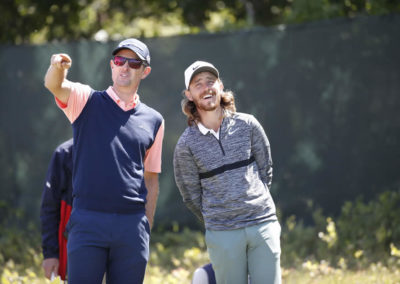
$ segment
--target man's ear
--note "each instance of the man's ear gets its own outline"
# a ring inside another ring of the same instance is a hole
[[[224,86],[222,81],[219,79],[218,79],[220,87],[220,91],[223,91],[224,90]]]
[[[186,90],[184,91],[185,95],[189,101],[193,101],[193,99],[190,91],[188,90]]]
[[[150,73],[151,72],[151,68],[150,66],[146,66],[142,74],[142,75],[141,79],[145,79]]]

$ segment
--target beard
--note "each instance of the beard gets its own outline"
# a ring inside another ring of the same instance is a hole
[[[220,99],[221,99],[219,95],[215,93],[211,93],[212,97],[208,99],[204,99],[205,96],[210,94],[209,93],[205,94],[201,94],[200,98],[193,99],[193,103],[194,103],[198,111],[213,111],[217,109],[220,105]]]

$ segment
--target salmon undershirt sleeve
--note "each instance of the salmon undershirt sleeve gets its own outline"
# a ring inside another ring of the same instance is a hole
[[[145,171],[150,172],[157,173],[161,173],[161,163],[162,149],[162,145],[164,134],[164,120],[158,130],[158,131],[154,142],[150,149],[146,152],[146,154],[144,162],[144,167]]]
[[[65,104],[60,101],[55,97],[56,102],[58,106],[65,114],[69,120],[71,124],[78,118],[89,98],[92,91],[90,86],[78,83],[71,82],[71,90],[69,98],[67,104]]]

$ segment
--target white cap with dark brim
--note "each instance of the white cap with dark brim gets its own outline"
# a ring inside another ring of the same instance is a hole
[[[193,63],[184,71],[185,83],[186,89],[189,89],[189,85],[191,81],[195,75],[201,72],[210,72],[216,76],[218,79],[219,77],[219,73],[215,66],[213,64],[203,61],[197,61]]]

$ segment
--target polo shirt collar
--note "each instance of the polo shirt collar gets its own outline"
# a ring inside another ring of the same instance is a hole
[[[197,127],[198,125],[199,131],[204,135],[208,135],[206,134],[211,133],[213,135],[219,140],[219,129],[216,133],[213,129],[210,129],[204,126],[201,122],[197,122]]]
[[[120,99],[112,87],[111,85],[107,90],[107,93],[112,99],[122,110],[127,111],[135,108],[136,106],[139,102],[139,95],[137,94],[135,94],[134,98],[128,103],[126,105],[124,101]]]

